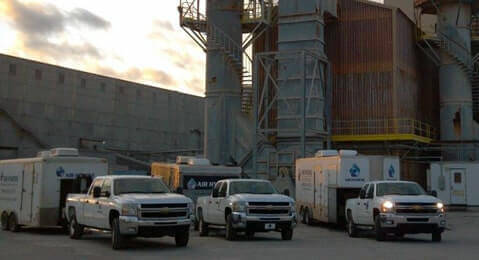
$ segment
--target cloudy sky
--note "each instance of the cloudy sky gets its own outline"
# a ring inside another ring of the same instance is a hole
[[[8,54],[76,69],[129,80],[197,95],[204,95],[204,53],[183,31],[178,24],[179,19],[177,9],[179,0],[138,0],[134,1],[118,0],[0,0],[0,53]]]
[[[36,60],[57,65],[147,84],[202,96],[204,95],[205,55],[178,25],[179,20],[177,9],[180,0],[138,0],[134,1],[120,0],[0,0],[0,53]],[[379,2],[383,0],[373,0]]]

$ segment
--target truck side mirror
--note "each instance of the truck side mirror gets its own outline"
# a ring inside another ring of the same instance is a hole
[[[99,198],[101,194],[101,187],[94,187],[93,192],[93,198]]]
[[[289,189],[285,189],[283,193],[285,196],[290,196],[290,192]]]
[[[438,196],[437,191],[433,190],[434,191],[430,191],[429,194],[430,196],[437,197]]]
[[[359,194],[360,199],[364,199],[366,196],[366,192],[364,189],[360,191],[360,196]]]
[[[218,191],[217,190],[213,190],[212,195],[213,199],[214,198],[218,197]]]
[[[178,187],[176,190],[176,193],[181,194],[183,194],[183,188],[182,187]]]
[[[104,196],[104,197],[109,198],[111,195],[110,191],[105,191]]]

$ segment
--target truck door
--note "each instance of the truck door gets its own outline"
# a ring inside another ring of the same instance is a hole
[[[111,194],[112,180],[110,179],[105,179],[102,185],[101,193],[100,198],[97,199],[97,210],[95,219],[96,225],[96,227],[107,229],[110,228],[109,221],[109,205]]]
[[[33,184],[34,186],[35,171],[34,164],[26,164],[22,173],[22,190],[20,210],[19,219],[20,223],[27,224],[31,223],[32,219],[33,198],[34,194],[34,189]]]
[[[219,224],[221,225],[226,223],[224,215],[224,210],[223,206],[225,206],[225,202],[227,189],[228,183],[226,182],[222,182],[222,184],[219,190],[217,199],[216,197],[213,205],[214,211],[214,223]]]
[[[217,223],[215,222],[216,216],[215,218],[217,205],[216,203],[218,200],[219,191],[223,183],[224,182],[217,182],[214,187],[212,193],[210,197],[208,197],[208,201],[206,206],[208,210],[203,210],[203,216],[205,221],[211,223]]]
[[[375,184],[370,184],[367,190],[365,198],[362,201],[362,203],[361,208],[362,206],[361,215],[362,213],[361,219],[362,217],[361,223],[367,225],[372,225],[374,224],[373,213],[374,212],[373,203],[375,191]]]
[[[323,207],[321,206],[325,205],[323,201],[322,202],[323,196],[322,192],[323,193],[325,188],[324,183],[324,176],[325,172],[319,167],[315,169],[314,174],[314,208],[313,217],[317,219],[317,218],[321,219],[323,211]]]
[[[81,204],[83,207],[81,218],[82,219],[80,222],[85,225],[94,227],[98,226],[96,224],[98,216],[97,217],[98,206],[97,201],[99,204],[99,198],[94,198],[93,195],[93,191],[95,187],[99,187],[101,188],[103,183],[103,179],[98,179],[93,182],[93,183],[89,190],[88,195],[86,198],[84,198]]]
[[[369,187],[369,184],[367,184],[363,186],[360,192],[360,195],[356,202],[356,205],[352,205],[356,208],[353,211],[353,219],[359,224],[364,224],[364,212],[366,205],[366,194]]]
[[[451,204],[458,205],[466,205],[466,191],[465,180],[466,178],[465,169],[452,169],[450,170],[451,180]]]

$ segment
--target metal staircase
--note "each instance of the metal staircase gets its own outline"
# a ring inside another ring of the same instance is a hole
[[[242,16],[243,30],[249,33],[241,45],[237,43],[230,37],[214,24],[208,22],[206,15],[201,13],[199,0],[181,0],[179,8],[180,16],[180,24],[185,31],[205,52],[210,49],[220,49],[224,54],[226,59],[236,73],[241,84],[241,111],[246,114],[252,113],[253,103],[253,61],[247,50],[258,36],[267,28],[268,22],[266,11],[266,5],[259,4],[258,1],[245,1]]]
[[[419,27],[418,38],[418,45],[438,66],[440,63],[440,56],[436,53],[435,48],[438,48],[445,51],[458,64],[461,69],[468,77],[471,83],[471,87],[473,102],[473,112],[475,121],[479,121],[479,55],[474,57],[473,57],[471,52],[467,49],[466,44],[456,28],[456,27],[444,20],[443,23],[444,29],[434,35],[425,35]],[[433,0],[431,0],[432,5],[437,11],[437,15],[440,16],[439,7],[439,3]],[[474,33],[474,18],[471,27],[473,35]],[[474,37],[470,38],[474,41]]]

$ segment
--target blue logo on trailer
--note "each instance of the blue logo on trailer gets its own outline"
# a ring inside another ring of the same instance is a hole
[[[395,176],[395,170],[393,166],[394,165],[391,165],[388,172],[390,178],[394,178]]]
[[[195,190],[197,186],[197,182],[192,178],[187,182],[187,186],[189,190]]]
[[[353,164],[353,165],[349,171],[350,175],[353,177],[359,177],[360,173],[360,169],[357,164]]]
[[[63,177],[65,175],[65,171],[63,167],[61,167],[61,166],[57,168],[56,173],[57,177]]]

